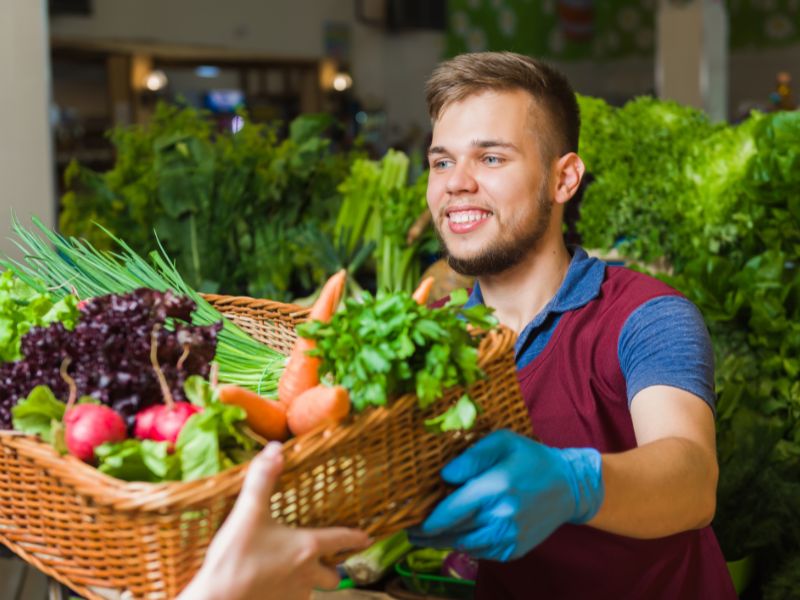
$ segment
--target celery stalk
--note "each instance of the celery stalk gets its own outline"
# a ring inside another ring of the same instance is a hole
[[[368,585],[379,581],[390,568],[413,549],[405,531],[401,531],[376,542],[365,550],[348,558],[343,564],[344,569],[356,585]]]

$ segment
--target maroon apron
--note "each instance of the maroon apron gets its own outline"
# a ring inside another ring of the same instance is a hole
[[[541,544],[522,558],[505,563],[481,560],[478,574],[476,600],[585,599],[735,599],[736,595],[724,559],[713,531],[708,527],[657,539],[641,540],[608,533],[590,527],[566,524],[562,526]],[[548,344],[536,358],[517,373],[535,432],[544,444],[556,447],[593,447],[604,453],[622,452],[637,447],[628,405],[625,381],[618,360],[618,338],[625,320],[638,307],[654,297],[681,294],[659,281],[624,268],[608,267],[599,296],[584,306],[562,316]]]

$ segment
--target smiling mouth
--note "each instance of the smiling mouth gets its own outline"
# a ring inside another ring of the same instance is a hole
[[[450,210],[446,212],[446,217],[451,223],[458,224],[466,224],[485,220],[494,214],[489,211],[471,209],[469,210]]]

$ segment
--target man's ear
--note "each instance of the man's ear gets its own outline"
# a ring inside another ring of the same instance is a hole
[[[559,158],[554,165],[552,174],[555,182],[555,190],[554,199],[556,203],[562,205],[569,201],[575,194],[578,190],[585,172],[585,166],[581,158],[575,152],[570,152]]]

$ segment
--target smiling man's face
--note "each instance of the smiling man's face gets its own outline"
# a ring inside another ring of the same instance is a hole
[[[533,121],[541,118],[542,112],[533,106],[531,96],[524,91],[483,92],[449,105],[434,123],[429,159],[430,169],[427,198],[437,232],[447,253],[450,266],[459,273],[477,276],[499,273],[515,265],[536,248],[551,223],[552,201],[541,152],[544,146],[543,125],[534,130]]]

